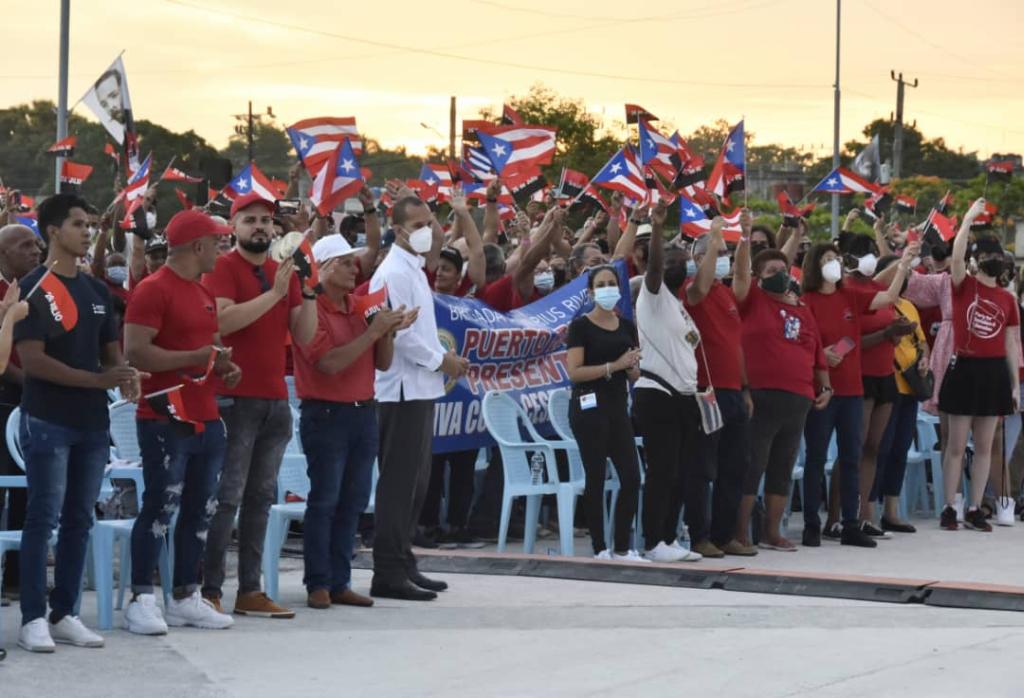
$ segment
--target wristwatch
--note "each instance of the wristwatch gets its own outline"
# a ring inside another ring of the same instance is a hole
[[[818,394],[819,396],[826,393],[833,393],[833,388],[830,386],[825,386],[821,387]]]
[[[310,300],[315,300],[317,295],[315,292],[308,292],[304,290],[301,293],[303,299]]]

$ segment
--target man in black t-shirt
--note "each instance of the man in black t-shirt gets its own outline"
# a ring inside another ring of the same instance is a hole
[[[89,249],[87,203],[76,195],[56,194],[38,206],[38,223],[49,247],[45,263],[21,279],[22,298],[29,302],[29,316],[17,325],[13,335],[24,373],[20,434],[28,484],[28,505],[21,545],[21,598],[22,624],[18,645],[33,652],[54,652],[54,641],[86,647],[102,647],[104,639],[87,629],[73,613],[78,598],[92,517],[109,454],[107,389],[120,388],[125,398],[138,399],[139,374],[122,360],[109,292],[102,282],[78,272],[77,262]],[[46,574],[48,540],[60,522],[53,589],[49,597],[50,613],[47,619]]]

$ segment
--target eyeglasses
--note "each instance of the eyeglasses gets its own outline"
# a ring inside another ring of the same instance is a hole
[[[266,276],[261,266],[254,266],[253,271],[260,285],[261,294],[271,290],[271,285]]]

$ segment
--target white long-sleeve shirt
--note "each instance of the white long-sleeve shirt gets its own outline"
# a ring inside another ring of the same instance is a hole
[[[417,320],[412,326],[397,333],[394,343],[394,358],[388,371],[376,371],[376,399],[382,402],[435,399],[444,395],[444,375],[438,370],[446,352],[438,339],[433,294],[422,268],[422,258],[393,244],[388,254],[369,282],[371,293],[387,286],[389,306],[394,309],[404,305],[406,310],[419,309]]]

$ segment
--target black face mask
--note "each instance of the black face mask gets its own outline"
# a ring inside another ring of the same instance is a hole
[[[683,284],[687,277],[687,269],[685,261],[684,263],[667,266],[664,271],[664,283],[671,291],[676,292]]]
[[[790,281],[789,274],[785,271],[779,271],[769,277],[760,279],[760,287],[766,292],[778,294],[784,293],[788,290]]]
[[[998,258],[991,258],[978,262],[978,268],[987,275],[997,279],[1002,275],[1005,270],[1005,260]]]
[[[765,243],[751,243],[751,256],[752,258],[764,250],[768,249],[768,245]]]
[[[268,251],[271,245],[271,241],[268,239],[264,241],[255,241],[251,239],[246,241],[239,240],[238,245],[246,251],[256,254],[261,254]]]

